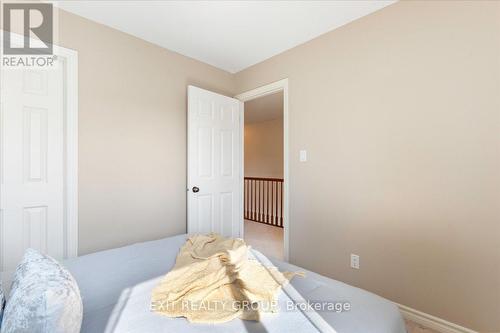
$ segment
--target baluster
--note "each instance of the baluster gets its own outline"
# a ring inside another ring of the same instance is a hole
[[[273,225],[277,225],[278,223],[278,204],[278,182],[276,182],[275,193],[275,204],[274,202],[275,210],[275,217]]]
[[[258,187],[257,188],[257,209],[256,220],[259,221],[260,221],[260,211],[261,193],[261,181],[259,180],[257,180]]]
[[[252,180],[253,186],[253,198],[252,207],[253,205],[252,212],[252,220],[255,220],[255,203],[257,200],[257,195],[256,186],[255,180]]]
[[[270,190],[270,181],[266,182],[267,186],[267,198],[266,203],[267,201],[266,217],[266,221],[269,225],[270,224],[269,209]]]
[[[273,189],[271,197],[271,224],[275,225],[274,224],[274,194],[275,190],[274,189],[275,185],[273,184],[277,183],[273,180],[271,184],[273,185],[272,187]]]
[[[258,180],[256,181],[257,185],[257,194],[256,211],[256,220],[259,221],[260,209],[260,181]]]
[[[263,219],[264,223],[267,223],[266,205],[267,199],[267,181],[264,181],[264,193],[263,200],[264,198],[263,207]]]
[[[283,224],[283,182],[281,182],[280,185],[280,224],[279,224],[282,228]]]
[[[262,180],[260,184],[260,190],[262,194],[262,198],[261,199],[262,201],[260,207],[260,222],[264,222],[264,181]]]

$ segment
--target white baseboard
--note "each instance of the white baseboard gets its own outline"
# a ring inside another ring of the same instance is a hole
[[[397,303],[395,303],[399,308],[404,318],[410,320],[427,328],[432,329],[438,332],[443,333],[479,333],[472,330],[458,325],[445,320],[417,310],[408,307]]]

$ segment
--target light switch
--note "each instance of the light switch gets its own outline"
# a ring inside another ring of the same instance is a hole
[[[359,255],[353,254],[351,254],[351,268],[356,269],[360,269],[360,259]]]
[[[306,162],[307,160],[307,151],[305,150],[300,150],[300,158],[299,156],[300,162]]]

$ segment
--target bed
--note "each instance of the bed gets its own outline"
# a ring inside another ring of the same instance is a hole
[[[180,235],[155,241],[139,243],[124,247],[95,253],[65,261],[64,264],[74,276],[79,286],[83,302],[83,314],[82,333],[116,332],[132,332],[136,333],[159,332],[307,332],[316,330],[305,324],[295,322],[290,311],[283,311],[260,322],[247,321],[236,319],[228,323],[213,325],[193,324],[182,318],[169,318],[149,311],[151,291],[174,264],[177,253],[186,240],[187,235]],[[397,307],[389,301],[373,294],[281,261],[269,258],[280,270],[295,271],[304,271],[306,276],[292,279],[290,287],[308,301],[319,302],[347,302],[351,305],[349,311],[338,312],[330,311],[320,311],[316,313],[338,333],[406,333],[405,325]]]

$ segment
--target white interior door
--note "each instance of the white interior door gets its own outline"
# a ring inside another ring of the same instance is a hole
[[[192,234],[213,232],[232,237],[241,237],[240,228],[242,216],[241,206],[242,202],[241,149],[240,111],[243,106],[241,102],[235,99],[198,88],[193,86],[188,86],[188,93],[188,233]]]
[[[63,65],[50,69],[3,69],[1,73],[1,113],[0,132],[1,136],[0,155],[1,159],[0,218],[1,222],[0,255],[1,271],[12,271],[21,259],[26,248],[30,247],[52,256],[57,259],[62,259],[64,255],[65,238],[64,221],[64,175],[64,140],[65,134],[64,119]]]

